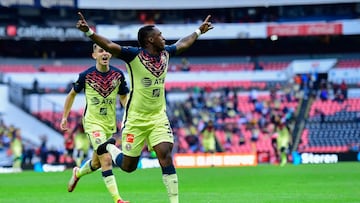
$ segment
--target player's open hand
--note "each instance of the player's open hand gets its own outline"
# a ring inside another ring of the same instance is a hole
[[[76,27],[83,32],[85,32],[89,31],[89,27],[84,17],[81,12],[78,12],[79,18],[78,23],[77,21]]]
[[[63,118],[61,121],[60,125],[60,129],[63,131],[68,131],[69,130],[67,126],[67,119]]]
[[[210,30],[214,28],[209,20],[211,17],[211,15],[208,15],[204,21],[200,26],[199,28],[201,32],[201,34],[203,34]]]

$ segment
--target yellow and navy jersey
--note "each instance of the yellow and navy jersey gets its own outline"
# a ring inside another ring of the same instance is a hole
[[[165,91],[165,78],[167,73],[169,62],[169,57],[176,54],[176,48],[175,44],[170,46],[165,46],[165,49],[161,52],[159,56],[151,56],[145,49],[137,47],[123,47],[119,58],[125,61],[127,65],[128,76],[130,83],[130,92],[125,112],[125,116],[132,116],[142,118],[153,118],[164,114],[166,110]]]
[[[289,131],[287,127],[285,126],[281,126],[283,127],[279,127],[277,130],[278,135],[277,139],[277,143],[278,147],[287,147],[289,145],[290,141],[290,136],[291,136]]]
[[[112,66],[111,65],[109,71],[105,72],[99,72],[94,65],[83,72],[79,74],[78,80],[73,84],[74,91],[78,93],[84,90],[86,101],[86,107],[84,113],[83,121],[84,129],[86,133],[90,133],[96,131],[101,131],[107,133],[115,133],[117,129],[116,128],[116,104],[118,95],[126,95],[129,91],[125,79],[124,75],[122,71]]]
[[[215,130],[210,130],[206,129],[202,132],[203,138],[203,140],[215,140]]]

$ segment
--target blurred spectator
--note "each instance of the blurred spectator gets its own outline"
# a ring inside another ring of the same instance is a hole
[[[17,170],[21,170],[22,156],[23,150],[23,146],[21,138],[21,130],[17,128],[13,131],[11,142],[11,152],[13,156],[13,168]]]
[[[275,128],[277,135],[276,142],[278,153],[280,156],[280,166],[284,166],[287,162],[288,161],[287,158],[290,153],[291,137],[289,130],[285,124],[285,123],[280,120],[278,120],[278,122]]]
[[[45,135],[41,136],[40,135],[41,143],[41,144],[39,148],[39,152],[40,160],[42,164],[46,164],[47,162],[48,155],[47,140],[47,136]]]
[[[71,134],[73,135],[75,143],[76,156],[75,157],[76,165],[80,167],[83,161],[87,159],[88,157],[89,152],[90,148],[90,141],[84,130],[82,120],[81,118],[78,118],[78,122],[73,131]]]
[[[181,63],[181,71],[188,72],[191,70],[190,65],[190,64],[187,58],[182,58]]]
[[[342,103],[344,100],[344,95],[340,92],[342,91],[337,91],[337,92],[334,96],[333,102],[334,101],[340,103]]]
[[[338,83],[334,82],[330,83],[330,84],[332,91],[332,97],[333,95],[332,99],[336,98],[335,97],[335,96],[339,90],[339,86],[340,87]]]
[[[35,78],[33,82],[32,91],[32,93],[39,93],[39,83],[37,79]]]
[[[74,136],[71,132],[70,134],[64,134],[64,146],[65,150],[64,155],[64,160],[66,164],[70,164],[72,166],[74,165],[74,161],[73,157],[74,153]]]
[[[214,153],[216,150],[216,145],[215,128],[212,120],[210,120],[206,125],[203,130],[202,130],[200,134],[201,134],[202,138],[202,143],[203,151],[206,153]]]
[[[191,151],[194,152],[198,152],[200,149],[200,144],[199,137],[197,135],[197,130],[191,123],[186,130],[187,130],[186,136],[185,139],[188,144]]]
[[[258,141],[260,133],[260,131],[258,125],[254,125],[252,129],[251,130],[251,141],[254,142]]]
[[[327,101],[329,97],[327,88],[326,87],[322,87],[320,91],[320,95],[319,96],[322,102],[323,101]]]
[[[346,83],[344,79],[340,85],[341,94],[342,94],[344,99],[345,101],[348,97],[348,88]]]
[[[168,69],[172,72],[176,72],[177,71],[177,67],[176,64],[172,63],[170,66],[170,69]]]
[[[30,143],[28,144],[24,144],[23,156],[22,165],[26,166],[30,166],[33,165],[33,159],[35,155],[35,150],[31,144]]]
[[[258,90],[254,89],[253,88],[250,92],[249,98],[250,102],[254,103],[257,102],[258,98]]]

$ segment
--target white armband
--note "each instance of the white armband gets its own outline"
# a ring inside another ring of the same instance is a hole
[[[197,35],[198,38],[201,34],[201,30],[200,29],[196,29],[195,32]]]
[[[89,29],[86,33],[85,31],[85,35],[89,37],[90,36],[94,34],[94,32],[90,27]]]

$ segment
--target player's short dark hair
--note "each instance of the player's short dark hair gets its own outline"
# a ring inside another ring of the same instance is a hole
[[[140,46],[140,47],[145,48],[146,42],[146,40],[149,35],[152,30],[153,32],[153,27],[154,29],[155,25],[146,25],[142,27],[141,27],[138,32],[138,42]]]

